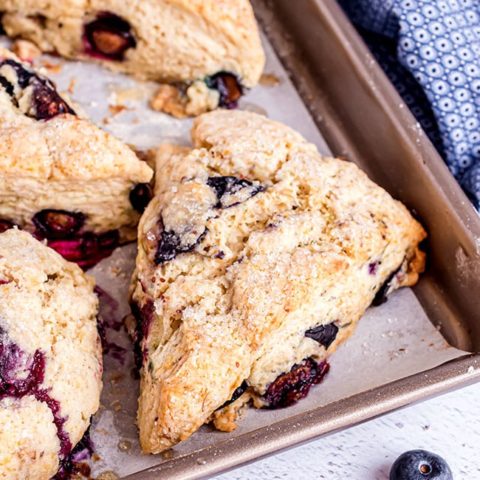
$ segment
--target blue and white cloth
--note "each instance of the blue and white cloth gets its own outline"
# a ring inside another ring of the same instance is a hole
[[[449,168],[476,206],[480,209],[480,0],[339,0],[351,19],[358,27],[364,38],[394,84],[445,160]]]

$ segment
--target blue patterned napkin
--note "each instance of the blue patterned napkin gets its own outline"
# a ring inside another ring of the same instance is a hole
[[[367,43],[402,96],[445,160],[449,168],[479,210],[480,206],[480,0],[339,0],[351,19],[358,27]]]

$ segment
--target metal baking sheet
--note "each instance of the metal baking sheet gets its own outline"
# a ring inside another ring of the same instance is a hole
[[[96,448],[93,476],[110,471],[118,477],[136,479],[191,479],[205,477],[318,436],[346,427],[401,406],[480,379],[480,363],[476,354],[466,354],[480,347],[480,297],[470,295],[480,287],[480,265],[479,256],[480,220],[413,118],[409,113],[333,0],[305,0],[301,2],[254,0],[254,6],[265,33],[264,44],[267,53],[266,80],[242,99],[240,108],[256,111],[294,127],[326,154],[331,152],[348,158],[362,166],[370,176],[415,211],[429,231],[429,269],[417,288],[396,292],[385,305],[368,310],[354,336],[331,357],[331,371],[322,384],[313,389],[308,397],[293,407],[275,411],[249,409],[242,418],[236,431],[226,434],[206,426],[186,442],[160,455],[148,456],[140,454],[135,423],[138,382],[134,376],[130,341],[122,326],[122,320],[128,313],[128,281],[134,262],[135,244],[121,248],[91,271],[100,286],[101,320],[105,323],[110,347],[105,357],[104,389],[101,409],[93,420],[92,435]],[[38,62],[47,68],[51,77],[99,124],[138,149],[145,150],[164,142],[188,143],[189,120],[176,120],[148,109],[148,99],[156,86],[107,71],[97,66],[43,56]]]

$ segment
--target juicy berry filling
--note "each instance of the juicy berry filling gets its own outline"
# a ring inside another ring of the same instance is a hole
[[[90,459],[94,452],[94,446],[90,436],[90,426],[80,441],[70,453],[70,454],[61,461],[59,470],[52,480],[70,480],[74,474],[78,474],[86,478],[90,478],[90,468],[87,463],[83,463],[84,461]]]
[[[178,254],[192,251],[202,240],[206,233],[206,229],[193,241],[189,243],[182,243],[180,236],[173,231],[167,231],[163,230],[160,238],[154,260],[157,265],[174,259]]]
[[[152,198],[152,189],[149,183],[140,183],[135,186],[130,192],[129,197],[130,202],[134,209],[140,213],[144,213],[143,212]]]
[[[0,219],[0,233],[2,233],[14,227],[16,225],[12,222],[7,220]]]
[[[85,216],[81,213],[77,212],[71,212],[63,210],[49,209],[45,209],[35,214],[32,220],[34,224],[37,228],[40,234],[50,239],[58,239],[71,237],[79,231],[84,224],[85,220]]]
[[[96,19],[85,25],[83,38],[85,52],[91,56],[104,59],[120,61],[124,59],[125,53],[128,49],[136,47],[136,40],[132,32],[131,25],[124,19],[112,13],[107,12],[103,12],[98,15]]]
[[[336,337],[339,329],[334,323],[331,323],[326,325],[321,325],[308,330],[305,332],[305,336],[311,338],[327,348],[332,344]]]
[[[135,361],[137,369],[140,370],[144,361],[147,359],[147,351],[142,346],[143,341],[147,338],[151,324],[153,321],[154,305],[152,301],[148,300],[141,308],[136,302],[132,302],[131,307],[132,312],[136,320],[136,329],[134,341],[134,347]]]
[[[230,399],[222,405],[219,409],[223,408],[227,406],[235,401],[248,389],[248,385],[246,381],[244,380],[239,387],[236,388],[233,393]]]
[[[254,183],[248,180],[239,178],[232,176],[213,176],[208,178],[207,185],[214,190],[218,199],[218,202],[215,206],[215,208],[229,208],[237,205],[256,195],[265,189],[262,185]]]
[[[117,230],[113,230],[102,234],[96,234],[89,232],[79,235],[74,238],[55,240],[47,240],[47,244],[66,259],[76,263],[84,269],[91,268],[104,258],[108,257],[119,244],[119,234]]]
[[[11,59],[7,59],[0,62],[0,84],[11,98],[14,105],[19,107],[19,99],[23,95],[23,91],[29,87],[33,88],[29,105],[24,114],[37,120],[48,120],[60,114],[75,114],[71,107],[66,103],[58,93],[54,84],[50,80],[35,73],[29,70],[19,63]],[[12,69],[16,77],[17,88],[10,82],[11,78],[8,74],[9,69]]]
[[[72,445],[70,441],[68,433],[65,431],[64,426],[66,419],[61,416],[61,412],[60,403],[49,395],[49,389],[41,388],[44,381],[46,362],[44,353],[37,349],[33,356],[26,353],[17,345],[9,340],[5,332],[0,327],[0,400],[7,398],[21,399],[26,396],[32,396],[38,401],[46,404],[52,413],[60,444],[59,458],[62,459],[66,457],[72,449]]]
[[[217,90],[220,96],[219,102],[219,106],[229,109],[237,108],[238,104],[238,101],[243,94],[243,89],[236,75],[232,73],[224,71],[222,71],[206,78],[205,83],[209,88]]]
[[[387,301],[387,298],[390,287],[391,287],[396,275],[401,271],[402,266],[401,266],[390,275],[382,285],[377,292],[372,302],[372,306],[377,306],[381,305]]]
[[[321,382],[323,378],[329,370],[329,364],[325,361],[318,363],[311,358],[306,358],[301,364],[295,364],[289,372],[280,375],[269,385],[263,399],[267,402],[267,408],[283,408],[294,404],[308,395],[309,391],[312,386]]]

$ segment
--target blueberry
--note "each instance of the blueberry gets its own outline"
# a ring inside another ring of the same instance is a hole
[[[10,59],[0,62],[0,69],[5,66],[9,67],[14,70],[16,77],[16,82],[21,90],[31,86],[33,91],[32,94],[30,107],[25,114],[38,120],[48,120],[58,115],[67,113],[75,116],[75,113],[69,105],[59,95],[53,82],[29,70],[19,63]],[[10,96],[14,105],[18,107],[18,100],[16,96],[14,87],[7,78],[0,73],[0,84]]]
[[[219,409],[223,408],[227,406],[237,400],[248,388],[248,383],[244,380],[240,385],[240,386],[235,389],[230,399],[223,404]]]
[[[326,325],[321,325],[308,330],[305,332],[305,336],[311,338],[327,348],[332,344],[335,339],[339,329],[334,323],[331,323]]]
[[[125,52],[129,49],[136,47],[136,40],[132,33],[131,25],[124,19],[112,13],[107,12],[103,12],[98,15],[96,19],[84,26],[84,39],[85,51],[92,56],[105,59],[120,61],[124,59]]]
[[[325,361],[318,363],[312,358],[307,358],[302,363],[294,365],[289,372],[279,375],[268,387],[264,397],[267,404],[267,408],[273,409],[286,407],[294,404],[301,399],[307,396],[311,387],[316,384],[320,383],[329,369],[329,364]]]
[[[258,183],[232,176],[213,176],[208,178],[207,185],[214,190],[218,200],[218,201],[214,208],[229,208],[237,205],[261,192],[266,189]]]
[[[2,233],[14,227],[15,225],[14,223],[8,220],[0,219],[0,233]]]
[[[206,78],[205,81],[206,85],[210,88],[218,91],[220,96],[219,102],[219,106],[229,109],[237,108],[238,101],[243,94],[243,88],[238,79],[237,76],[229,72],[222,71]]]
[[[142,214],[143,212],[150,201],[152,197],[152,189],[149,183],[139,183],[130,191],[129,198],[130,202],[135,210]]]
[[[65,210],[49,209],[45,209],[33,215],[33,222],[37,229],[39,234],[49,239],[58,239],[71,237],[79,231],[85,222],[85,216],[79,212],[70,212]]]
[[[433,453],[423,450],[413,450],[403,453],[394,463],[390,472],[390,480],[453,480],[452,472],[444,459]]]
[[[161,219],[158,225],[161,232],[154,260],[157,265],[161,264],[174,259],[178,254],[192,251],[203,239],[207,233],[206,229],[189,242],[184,242],[181,236],[173,231],[167,231],[163,230],[163,223]]]

